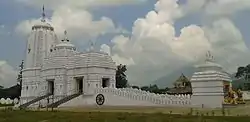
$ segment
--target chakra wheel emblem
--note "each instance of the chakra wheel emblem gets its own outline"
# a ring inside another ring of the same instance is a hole
[[[103,105],[105,101],[104,95],[102,94],[98,94],[96,97],[96,103],[99,105]]]

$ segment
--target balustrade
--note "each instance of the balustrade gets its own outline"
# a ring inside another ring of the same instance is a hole
[[[117,89],[115,88],[99,88],[95,90],[95,93],[110,93],[118,96],[125,97],[132,100],[145,101],[151,102],[152,103],[162,105],[171,105],[182,106],[186,106],[190,105],[190,96],[188,95],[177,95],[159,94],[151,93],[149,92],[136,89],[128,88]]]

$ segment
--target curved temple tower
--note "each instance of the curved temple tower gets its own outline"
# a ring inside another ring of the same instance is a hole
[[[109,55],[103,52],[97,51],[92,47],[91,50],[82,53],[77,51],[75,46],[71,43],[67,36],[67,32],[64,33],[64,38],[60,41],[58,40],[53,28],[50,24],[46,22],[45,18],[44,7],[41,21],[33,26],[32,30],[27,42],[27,48],[25,62],[25,66],[23,72],[23,78],[21,94],[21,108],[36,106],[42,107],[51,106],[57,106],[83,94],[86,95],[94,94],[94,89],[107,87],[110,88],[115,88],[115,78],[116,68],[115,63]]]

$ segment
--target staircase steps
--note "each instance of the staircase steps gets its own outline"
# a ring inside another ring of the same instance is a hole
[[[73,94],[65,97],[60,100],[57,101],[57,102],[47,105],[47,108],[55,108],[62,104],[67,102],[81,95],[83,93],[75,93],[77,94]]]
[[[20,109],[24,109],[28,107],[28,106],[37,102],[50,96],[51,96],[51,94],[47,94],[42,96],[41,96],[34,99],[30,101],[19,106]]]

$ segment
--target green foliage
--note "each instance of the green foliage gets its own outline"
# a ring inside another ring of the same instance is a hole
[[[121,64],[117,66],[116,75],[116,88],[124,88],[128,86],[128,84],[127,77],[125,73],[127,70],[127,69],[126,65],[123,65]]]
[[[14,103],[10,104],[1,104],[0,102],[0,107],[3,107],[14,106]]]
[[[132,88],[136,89],[140,89],[140,87],[138,86],[132,86]]]
[[[141,90],[146,91],[148,91],[152,93],[164,94],[170,89],[168,88],[162,89],[158,88],[158,87],[155,83],[154,85],[146,86],[141,87]]]
[[[237,72],[235,76],[237,78],[239,78],[244,77],[247,81],[249,77],[250,79],[249,75],[250,77],[250,64],[245,67],[238,67]]]
[[[22,87],[22,71],[24,67],[24,60],[22,60],[21,64],[19,66],[20,69],[17,80],[21,87]],[[20,90],[20,92],[21,92],[21,91]]]
[[[237,78],[244,78],[245,81],[246,79],[246,83],[244,83],[244,87],[243,90],[250,90],[250,80],[249,82],[250,78],[250,64],[246,65],[248,66],[242,67],[238,67],[237,72],[235,76]]]
[[[196,117],[198,116],[184,115],[176,115],[172,113],[171,114],[157,113],[138,113],[116,112],[59,112],[61,111],[53,112],[43,112],[39,111],[35,112],[29,111],[22,111],[7,110],[3,111],[0,111],[0,122],[238,122],[236,121],[243,122],[249,122],[250,117],[245,117],[241,116],[237,117],[227,116],[202,116]]]

